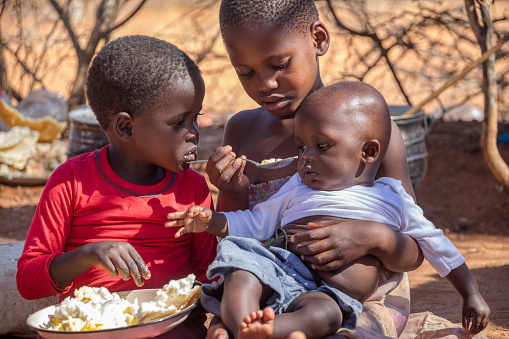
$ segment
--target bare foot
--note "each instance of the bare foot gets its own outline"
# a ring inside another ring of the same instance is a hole
[[[299,331],[295,331],[291,333],[290,334],[287,338],[288,339],[307,339],[306,335],[303,332]]]
[[[273,330],[274,321],[275,315],[274,310],[270,307],[266,307],[263,311],[259,310],[255,312],[252,312],[249,316],[245,317],[243,322],[240,325],[238,336],[239,339],[263,339],[267,338],[272,334]]]
[[[218,322],[218,323],[210,325],[208,330],[207,333],[207,339],[229,339],[228,331],[222,322]]]

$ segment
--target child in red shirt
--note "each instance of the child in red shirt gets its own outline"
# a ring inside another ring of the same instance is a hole
[[[100,150],[78,156],[67,161],[52,174],[43,192],[28,233],[23,253],[18,263],[17,284],[20,294],[27,299],[36,299],[58,294],[60,299],[72,294],[75,289],[85,285],[108,288],[111,292],[144,288],[160,288],[171,279],[180,279],[193,272],[199,281],[206,281],[205,270],[216,256],[216,238],[206,233],[174,239],[175,230],[163,227],[167,214],[196,205],[213,208],[210,192],[204,177],[189,167],[189,162],[196,159],[199,135],[197,122],[205,92],[204,83],[197,66],[186,54],[170,43],[146,36],[126,36],[106,44],[93,60],[87,79],[87,99],[111,144]]]

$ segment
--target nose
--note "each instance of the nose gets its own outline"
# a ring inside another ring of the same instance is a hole
[[[305,148],[307,149],[303,150],[301,155],[300,159],[303,164],[313,161],[313,157],[312,152],[309,148]]]
[[[259,85],[259,90],[262,92],[269,92],[277,88],[278,84],[276,78],[276,74],[273,72],[269,72],[271,73],[266,73],[261,76],[258,81]]]
[[[189,127],[188,129],[188,133],[186,136],[186,141],[198,141],[199,139],[199,131],[197,122],[193,122]]]

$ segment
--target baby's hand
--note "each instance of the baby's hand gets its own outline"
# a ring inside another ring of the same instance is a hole
[[[475,294],[468,297],[463,300],[462,319],[462,323],[463,329],[471,335],[474,335],[482,331],[487,325],[489,321],[490,313],[490,309],[483,297],[479,294]]]
[[[205,232],[207,229],[211,220],[212,215],[212,211],[210,209],[200,206],[192,206],[186,211],[180,211],[169,213],[167,217],[172,220],[165,223],[165,227],[185,226],[181,228],[175,233],[175,237],[177,238],[188,233],[198,233]]]
[[[144,286],[144,280],[150,279],[151,275],[149,270],[141,257],[133,246],[127,242],[107,241],[101,241],[87,244],[81,247],[86,258],[91,261],[91,265],[96,267],[105,269],[112,277],[117,277],[119,273],[124,281],[129,280],[131,276],[138,287]]]

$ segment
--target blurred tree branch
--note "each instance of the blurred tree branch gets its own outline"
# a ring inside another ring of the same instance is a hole
[[[331,52],[338,43],[348,47],[348,57],[333,62],[335,75],[332,81],[353,80],[365,81],[377,87],[390,103],[414,105],[422,100],[479,57],[476,37],[472,33],[468,16],[462,3],[437,0],[416,0],[402,5],[397,2],[379,2],[368,0],[349,1],[343,0],[314,0],[326,19],[334,25],[327,24],[333,40]],[[477,105],[482,104],[479,89],[482,83],[482,75],[479,68],[454,85],[440,100],[436,100],[428,105],[428,109],[438,106],[438,111],[467,103]],[[501,48],[497,53],[497,60],[504,60],[497,69],[499,75],[497,81],[502,90],[507,88],[509,73],[507,62],[508,52]],[[500,28],[508,27],[509,19],[508,12],[505,10],[493,20]],[[504,35],[504,31],[495,29],[495,34],[500,37]],[[509,113],[503,112],[501,118],[509,120]],[[325,67],[325,76],[331,76]]]
[[[98,46],[101,41],[108,42],[111,32],[123,25],[137,13],[143,6],[147,0],[141,0],[138,5],[131,12],[127,14],[125,19],[116,24],[116,20],[122,7],[129,1],[127,0],[103,0],[97,5],[96,14],[96,21],[88,40],[85,44],[85,48],[82,48],[71,24],[68,14],[68,6],[71,0],[67,0],[63,8],[58,4],[56,0],[49,0],[66,29],[75,49],[78,60],[77,74],[71,90],[68,102],[69,108],[72,109],[86,102],[85,93],[85,87],[87,71]]]
[[[484,109],[485,115],[482,126],[481,143],[481,147],[485,161],[497,181],[503,188],[505,192],[509,195],[509,168],[499,153],[497,146],[498,116],[498,106],[497,81],[495,67],[495,56],[491,55],[483,65],[483,90],[485,98],[485,105]],[[493,39],[495,33],[492,20],[490,14],[490,2],[486,0],[465,0],[465,4],[468,16],[474,33],[483,53],[494,46]]]
[[[22,97],[21,92],[29,92],[37,83],[45,89],[45,83],[51,75],[57,73],[60,68],[65,61],[74,59],[77,63],[74,80],[70,84],[70,91],[68,99],[69,108],[72,109],[86,102],[85,95],[86,74],[91,61],[101,43],[108,43],[111,33],[125,24],[146,4],[148,0],[139,0],[135,2],[128,0],[100,0],[83,2],[78,0],[67,0],[63,1],[47,0],[51,7],[46,6],[42,1],[3,0],[0,15],[5,17],[7,11],[10,15],[9,19],[13,23],[10,27],[17,27],[9,39],[0,33],[0,84],[9,95],[20,101]],[[20,88],[15,91],[9,81],[5,60],[5,52],[9,52],[14,59],[18,67],[15,73],[19,75],[21,82]],[[85,10],[79,6],[88,6],[91,2],[95,7],[95,22],[89,27],[82,21]],[[123,19],[118,19],[122,13]]]

